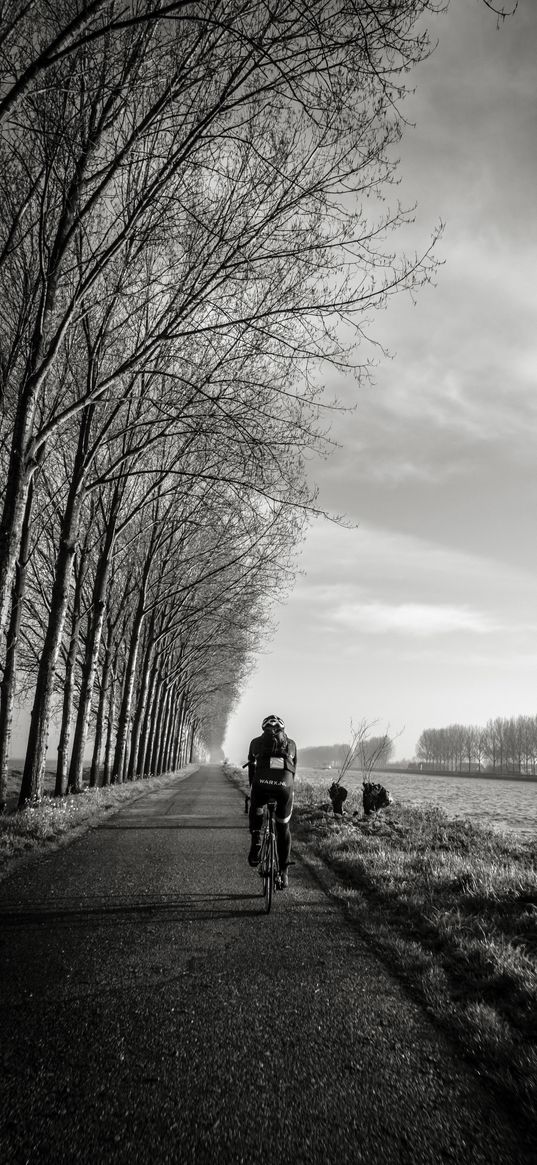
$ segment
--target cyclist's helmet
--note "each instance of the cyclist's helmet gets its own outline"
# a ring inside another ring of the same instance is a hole
[[[279,717],[274,715],[269,715],[262,721],[262,731],[268,730],[275,731],[283,731],[285,727],[283,720]]]

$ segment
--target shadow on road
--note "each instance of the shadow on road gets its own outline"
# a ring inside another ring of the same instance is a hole
[[[156,831],[166,829],[185,830],[237,830],[237,823],[235,819],[228,823],[224,822],[220,819],[210,820],[202,817],[198,818],[171,816],[143,820],[135,817],[125,820],[111,820],[100,825],[101,830],[121,831],[144,830]]]
[[[85,926],[90,922],[108,924],[114,923],[121,919],[160,922],[195,920],[209,920],[252,916],[258,913],[262,906],[261,893],[243,894],[191,894],[139,901],[112,901],[108,898],[98,903],[93,897],[91,905],[86,906],[67,902],[63,905],[34,904],[26,909],[0,911],[0,917],[3,927],[16,927],[32,925]],[[234,903],[259,901],[259,910],[233,909]],[[227,909],[223,903],[229,903]]]

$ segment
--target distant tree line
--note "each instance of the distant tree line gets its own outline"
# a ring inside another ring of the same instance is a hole
[[[348,768],[361,771],[371,767],[381,769],[389,762],[393,754],[394,744],[387,736],[371,736],[361,742],[360,748],[352,759]],[[323,746],[314,746],[301,749],[300,754],[300,766],[317,769],[328,768],[339,770],[343,764],[349,752],[349,743]]]
[[[417,760],[428,766],[454,772],[487,770],[487,771],[533,775],[537,774],[537,716],[520,716],[515,718],[497,718],[489,721],[485,727],[455,724],[439,729],[426,729],[420,736],[416,751]]]

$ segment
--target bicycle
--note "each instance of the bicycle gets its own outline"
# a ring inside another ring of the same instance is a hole
[[[263,891],[265,907],[265,912],[269,913],[271,908],[274,888],[279,886],[280,878],[275,822],[276,801],[270,799],[267,804],[267,813],[265,819],[265,825],[262,839],[258,869],[263,881]]]
[[[263,893],[265,904],[265,912],[269,913],[271,908],[274,888],[281,889],[280,878],[280,871],[277,846],[275,815],[277,804],[276,800],[269,800],[266,806],[267,812],[264,818],[264,829],[261,843],[259,861],[256,869],[263,880]],[[248,815],[250,800],[250,793],[244,793],[244,813]],[[247,761],[242,767],[247,768]]]

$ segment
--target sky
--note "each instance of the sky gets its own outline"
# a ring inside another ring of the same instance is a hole
[[[349,740],[351,724],[370,723],[374,734],[391,733],[396,760],[413,758],[421,731],[453,723],[484,724],[492,717],[537,714],[537,479],[534,447],[537,434],[537,16],[536,0],[519,0],[517,13],[500,25],[480,0],[452,0],[448,13],[429,22],[439,47],[414,73],[415,92],[403,108],[409,123],[400,150],[400,200],[418,204],[415,221],[404,240],[409,250],[426,245],[440,219],[444,225],[436,284],[420,290],[415,302],[397,295],[375,322],[374,335],[391,353],[378,361],[372,385],[326,384],[357,404],[353,412],[335,415],[331,436],[340,444],[329,460],[310,463],[310,473],[319,486],[319,504],[331,513],[345,513],[348,525],[315,520],[303,545],[296,584],[290,598],[274,611],[278,630],[263,649],[229,725],[223,751],[233,762],[245,761],[249,741],[268,712],[282,716],[299,748]]]

